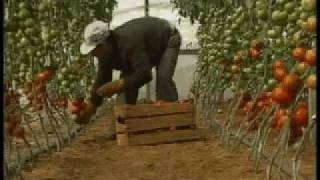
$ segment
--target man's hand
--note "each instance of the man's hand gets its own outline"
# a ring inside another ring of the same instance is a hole
[[[79,106],[76,106],[71,102],[68,103],[68,108],[71,113],[76,115],[75,122],[78,124],[87,124],[92,116],[93,115],[96,113],[96,108],[94,104],[89,100],[87,102],[86,100],[85,106],[82,106],[82,108],[79,108]]]
[[[112,82],[107,83],[103,85],[99,88],[98,87],[97,93],[98,95],[103,96],[112,97],[114,94],[119,93],[123,90],[124,84],[124,80],[122,79],[117,80]]]

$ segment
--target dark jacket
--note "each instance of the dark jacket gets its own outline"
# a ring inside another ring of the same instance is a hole
[[[102,103],[102,97],[97,95],[95,90],[105,83],[112,81],[112,70],[119,70],[128,77],[125,78],[125,89],[127,90],[140,88],[145,84],[152,80],[152,67],[157,66],[161,58],[163,53],[168,45],[168,41],[175,28],[170,27],[168,21],[153,17],[144,17],[131,20],[111,31],[111,36],[106,40],[111,42],[115,48],[115,50],[111,58],[98,61],[98,71],[97,78],[91,93],[91,101],[98,106]]]

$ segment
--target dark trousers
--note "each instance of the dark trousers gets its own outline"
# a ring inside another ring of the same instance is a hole
[[[156,81],[156,100],[163,100],[168,102],[172,102],[178,100],[178,94],[175,82],[174,83],[173,78],[176,66],[180,48],[181,42],[181,36],[179,32],[174,28],[171,34],[166,50],[165,50],[159,63],[156,67],[157,74]],[[131,89],[123,93],[125,94],[120,95],[118,100],[122,103],[126,102],[128,104],[136,104],[137,99],[138,95],[139,89]],[[125,77],[126,75],[122,73],[121,78]]]

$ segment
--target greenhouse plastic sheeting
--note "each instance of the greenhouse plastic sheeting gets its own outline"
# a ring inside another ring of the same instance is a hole
[[[152,16],[162,18],[167,20],[176,25],[182,35],[182,42],[181,49],[195,49],[198,47],[197,44],[196,31],[199,25],[196,23],[192,25],[188,19],[180,17],[177,10],[173,8],[173,4],[170,3],[170,0],[149,0],[149,15]],[[111,23],[111,28],[114,28],[134,18],[141,17],[145,16],[144,0],[130,0],[130,4],[128,0],[118,0],[118,5],[115,10],[113,19]],[[182,18],[180,24],[178,22],[178,18]]]

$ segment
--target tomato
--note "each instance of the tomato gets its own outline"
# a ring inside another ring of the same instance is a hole
[[[299,61],[299,62],[303,62],[304,60],[305,55],[306,51],[305,48],[301,47],[298,47],[294,49],[292,53],[293,59]]]
[[[20,2],[18,7],[20,8],[18,9],[23,9],[28,7],[26,3],[24,2]]]
[[[6,105],[12,104],[11,103],[14,99],[14,98],[11,94],[7,93],[5,95],[5,100],[4,98],[5,102],[5,106]]]
[[[264,64],[262,63],[260,63],[256,65],[256,69],[259,70],[263,70],[264,66]]]
[[[273,86],[277,84],[277,81],[274,79],[269,79],[268,81],[268,85]]]
[[[267,4],[263,1],[256,1],[255,5],[257,9],[262,10],[267,8]]]
[[[276,60],[273,64],[273,69],[280,68],[285,68],[285,64],[283,60]]]
[[[73,114],[80,115],[81,109],[79,106],[73,106],[75,107],[71,110],[71,114]]]
[[[82,103],[82,101],[73,101],[72,104],[73,105],[77,107],[81,107]]]
[[[163,106],[166,102],[162,100],[157,100],[159,101],[155,102],[155,105],[159,106]]]
[[[235,73],[239,73],[240,71],[240,67],[237,65],[232,65],[231,68],[231,72],[235,74]]]
[[[24,8],[24,9],[19,10],[18,17],[21,19],[25,19],[30,17],[31,15],[30,11]]]
[[[288,73],[287,72],[284,68],[277,68],[273,70],[273,74],[275,79],[279,81],[277,82],[281,82]]]
[[[285,11],[281,11],[277,10],[272,13],[272,17],[271,17],[273,22],[276,24],[281,25],[285,25],[287,22],[288,17],[288,13]]]
[[[304,22],[305,23],[307,23],[302,20],[303,19],[298,19],[296,22],[296,26],[297,25],[302,28],[306,27],[305,26]]]
[[[252,69],[250,68],[243,68],[243,72],[248,74],[252,73]]]
[[[34,19],[30,18],[29,17],[26,21],[25,19],[24,26],[27,27],[34,27],[35,26],[35,22]]]
[[[288,16],[288,21],[293,23],[296,22],[299,17],[298,13],[294,12]]]
[[[296,72],[301,75],[305,73],[308,69],[310,66],[305,62],[301,62],[297,64],[296,68]]]
[[[257,13],[257,17],[262,20],[266,20],[268,17],[268,13],[266,9],[261,9],[263,10],[258,10]]]
[[[276,4],[279,5],[283,5],[288,1],[286,0],[276,0]]]
[[[288,12],[293,12],[296,6],[296,3],[294,2],[289,2],[285,4],[284,9]]]
[[[266,91],[271,89],[271,86],[267,84],[264,84],[262,88],[262,90]]]
[[[309,75],[306,79],[305,82],[305,84],[306,84],[308,88],[315,89],[316,89],[317,79],[316,80],[316,75],[314,74]]]
[[[244,107],[243,110],[244,112],[248,113],[252,111],[254,106],[254,105],[253,101],[250,101],[246,102]]]
[[[294,74],[290,74],[286,76],[285,76],[283,80],[282,81],[282,85],[283,87],[292,91],[296,91],[299,86],[301,82],[301,80],[300,80],[298,75]]]
[[[308,121],[308,108],[306,104],[304,103],[299,105],[298,105],[292,116],[292,123],[293,127],[300,127],[304,126],[305,127],[307,125]]]
[[[26,34],[31,35],[29,36],[35,35],[36,31],[34,28],[26,28],[25,31]]]
[[[301,5],[303,9],[303,10],[310,11],[314,11],[316,8],[316,0],[303,0],[301,1]]]
[[[288,111],[287,109],[280,109],[274,114],[272,127],[277,129],[281,129],[284,123],[284,120],[289,117],[287,117]]]
[[[38,80],[43,81],[45,81],[49,79],[51,74],[51,72],[47,70],[45,71],[43,71],[37,74],[37,76]]]
[[[293,138],[294,137],[299,137],[303,135],[302,127],[292,127]]]
[[[293,98],[294,97],[291,91],[281,86],[276,88],[272,91],[272,100],[277,103],[280,104],[288,104]]]
[[[16,129],[18,122],[16,119],[9,119],[9,120],[5,122],[5,126],[7,130],[9,135],[12,136],[14,134],[14,130]]]
[[[257,107],[258,111],[260,111],[266,108],[265,104],[263,100],[261,100],[257,102]]]
[[[310,32],[316,32],[317,22],[316,17],[312,16],[314,17],[310,17],[307,19],[306,26],[306,30]]]
[[[261,52],[258,50],[251,48],[250,49],[250,53],[249,53],[251,58],[254,60],[259,60],[261,57]]]
[[[14,132],[14,136],[19,139],[25,139],[25,129],[24,128],[20,126],[21,127],[17,127],[17,128]]]
[[[238,65],[240,65],[244,62],[243,61],[240,55],[235,55],[233,59],[233,62]]]
[[[294,33],[293,37],[293,41],[296,42],[300,41],[303,37],[304,39],[305,33],[302,33],[304,32],[300,30],[298,31],[295,33]]]
[[[310,65],[313,66],[317,65],[316,64],[316,49],[311,49],[306,51],[304,61]]]
[[[273,39],[279,37],[281,34],[281,32],[276,29],[270,29],[272,30],[268,30],[267,33],[268,37],[273,38]]]
[[[243,51],[239,51],[238,54],[240,57],[240,58],[244,58],[248,57],[249,53],[249,51],[247,50],[241,50]]]
[[[255,39],[251,41],[251,48],[256,49],[254,50],[260,51],[261,50],[263,46],[263,42],[259,39]]]
[[[308,16],[308,13],[306,12],[301,12],[300,15],[300,20],[307,20]]]

